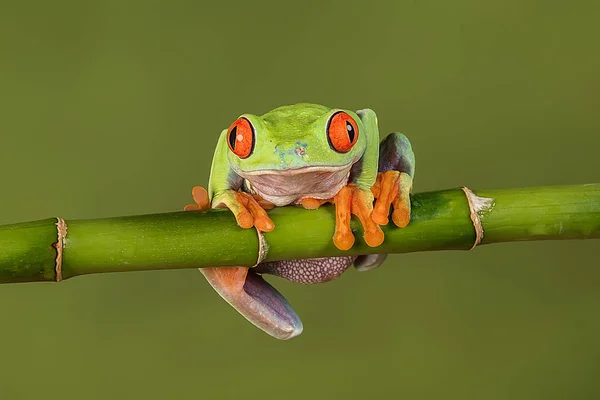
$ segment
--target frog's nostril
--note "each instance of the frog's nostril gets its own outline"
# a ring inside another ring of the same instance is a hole
[[[297,147],[295,151],[298,156],[304,156],[306,152],[304,147]]]

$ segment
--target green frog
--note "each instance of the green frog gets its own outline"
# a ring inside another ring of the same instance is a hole
[[[383,242],[384,234],[380,227],[389,223],[389,215],[396,226],[405,227],[410,221],[410,202],[415,166],[415,158],[410,142],[404,134],[392,133],[380,143],[377,116],[371,108],[355,111],[312,104],[303,103],[279,107],[263,115],[243,114],[220,134],[212,163],[208,191],[196,186],[191,192],[196,204],[186,206],[186,210],[227,207],[232,212],[241,228],[255,228],[261,232],[269,232],[276,228],[265,210],[276,206],[297,205],[313,210],[328,202],[335,204],[336,224],[333,242],[341,250],[351,249],[355,239],[350,227],[351,215],[356,216],[362,224],[365,243],[375,248]],[[254,267],[206,268],[200,269],[212,287],[230,304],[250,322],[275,338],[289,339],[300,334],[303,328],[300,319],[283,296],[262,278],[262,274],[271,274],[296,282],[307,284],[322,283],[336,278],[352,265],[361,271],[375,268],[384,261],[386,255],[364,255],[264,262]]]

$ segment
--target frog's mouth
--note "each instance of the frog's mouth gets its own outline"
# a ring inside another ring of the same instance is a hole
[[[268,170],[240,171],[239,175],[243,177],[250,186],[250,190],[261,196],[266,200],[278,206],[282,206],[295,203],[304,198],[327,199],[333,198],[342,187],[346,186],[352,165],[342,166],[312,166],[283,170]]]

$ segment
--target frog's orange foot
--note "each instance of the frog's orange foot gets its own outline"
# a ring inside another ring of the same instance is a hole
[[[213,207],[226,207],[232,211],[239,226],[243,228],[250,228],[254,226],[259,230],[265,232],[271,232],[274,228],[274,224],[267,214],[264,208],[272,208],[272,204],[264,201],[260,198],[248,193],[231,190],[227,190],[213,197]]]
[[[333,240],[336,247],[342,250],[348,250],[353,246],[355,239],[350,227],[350,221],[352,213],[358,217],[364,229],[364,241],[371,247],[377,247],[384,241],[384,233],[372,217],[374,195],[371,191],[361,189],[352,184],[342,188],[334,198],[336,210],[336,226]]]
[[[206,210],[210,208],[210,201],[206,189],[200,186],[195,186],[192,190],[192,197],[195,203],[196,204],[190,204],[185,206],[184,209],[185,211],[202,210]]]
[[[376,182],[371,190],[376,200],[372,215],[373,221],[380,225],[388,225],[390,208],[393,207],[392,218],[395,225],[399,227],[406,227],[410,221],[411,206],[410,201],[410,193],[412,189],[412,177],[406,173],[393,170],[378,173]]]

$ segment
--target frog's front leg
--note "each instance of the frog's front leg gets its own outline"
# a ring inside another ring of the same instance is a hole
[[[374,196],[371,190],[376,181],[377,173],[379,134],[376,114],[370,109],[356,111],[363,125],[363,134],[365,141],[364,152],[358,161],[352,166],[347,186],[343,187],[333,198],[336,212],[336,226],[333,240],[336,247],[342,250],[349,250],[353,245],[355,239],[350,227],[351,215],[357,215],[364,229],[364,240],[370,247],[377,247],[384,241],[384,233],[379,226],[372,218]]]

